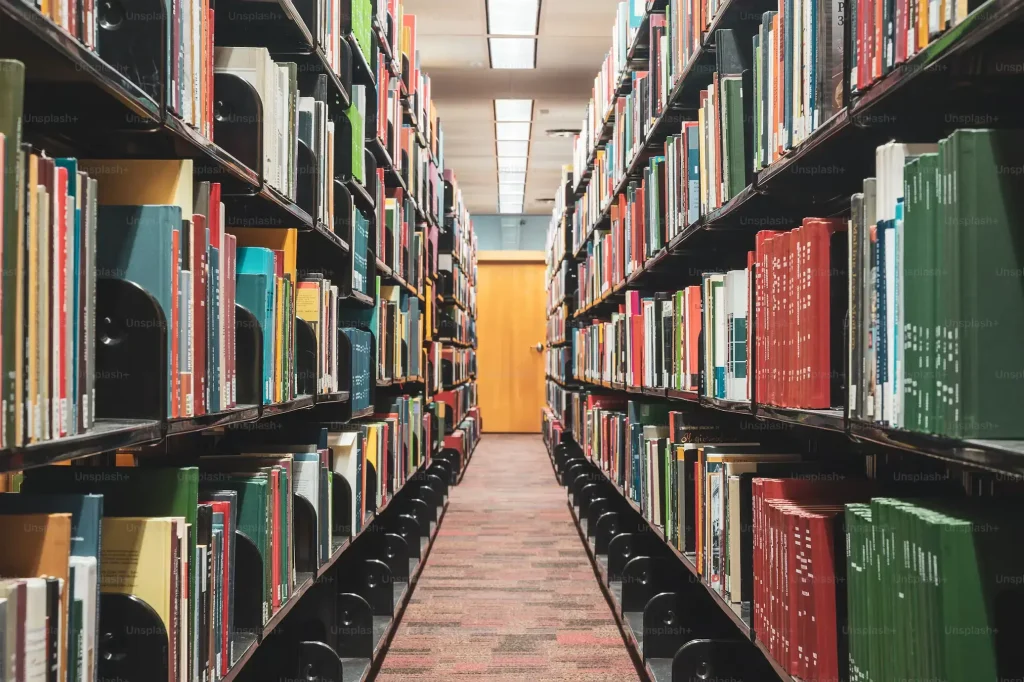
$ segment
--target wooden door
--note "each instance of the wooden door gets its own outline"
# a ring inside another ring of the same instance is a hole
[[[494,251],[480,253],[478,259],[478,397],[483,417],[484,431],[491,433],[539,433],[541,429],[541,410],[544,404],[544,352],[536,347],[545,342],[546,320],[545,266],[543,252]]]

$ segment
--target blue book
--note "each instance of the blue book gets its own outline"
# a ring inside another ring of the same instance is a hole
[[[173,274],[178,265],[178,255],[174,250],[174,233],[181,231],[182,217],[180,206],[147,205],[143,206],[100,206],[98,213],[96,264],[98,276],[126,280],[139,285],[154,297],[162,310],[166,327],[170,330],[174,298],[177,294],[171,290]],[[178,397],[172,395],[174,383],[171,376],[172,360],[170,350],[171,337],[168,333],[167,363],[166,370],[168,379],[167,416],[171,417],[171,406]]]
[[[275,340],[274,323],[276,307],[276,279],[273,252],[269,249],[258,247],[239,247],[237,251],[237,265],[236,302],[250,311],[256,318],[260,325],[263,342],[263,380],[264,386],[262,400],[265,404],[273,401],[274,353]]]
[[[688,203],[686,216],[688,225],[695,223],[700,218],[700,169],[699,146],[699,133],[698,126],[690,126],[685,128],[686,136],[686,162],[688,170]]]

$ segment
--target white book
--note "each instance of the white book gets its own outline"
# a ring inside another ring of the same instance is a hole
[[[96,679],[98,662],[96,648],[97,644],[96,639],[98,623],[98,606],[97,597],[98,589],[97,562],[94,556],[70,556],[68,565],[73,569],[75,582],[73,588],[75,600],[81,602],[82,616],[82,635],[80,679],[84,682],[91,682]]]
[[[359,462],[360,455],[359,446],[360,432],[328,432],[328,446],[332,449],[333,459],[333,471],[343,477],[350,486],[349,508],[350,532],[354,533],[359,525],[357,492],[361,486]]]
[[[266,48],[258,47],[217,47],[215,51],[215,73],[232,73],[253,86],[262,101],[264,118],[263,139],[263,177],[268,181],[272,178],[270,171],[274,165],[277,133],[272,122],[276,120],[274,111],[276,83],[276,74],[271,78],[273,62]]]
[[[42,578],[26,578],[24,595],[26,599],[24,637],[24,669],[20,671],[18,679],[27,682],[42,682],[46,680],[49,667],[48,662],[47,639],[47,589],[46,580]]]
[[[312,507],[317,520],[317,531],[314,536],[320,538],[319,500],[320,496],[320,466],[319,455],[315,460],[306,456],[301,459],[297,457],[293,460],[294,480],[294,493],[307,501]],[[319,541],[316,546],[320,547]],[[321,561],[325,558],[321,556]]]

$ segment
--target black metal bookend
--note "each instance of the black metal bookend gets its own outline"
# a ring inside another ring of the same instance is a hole
[[[644,661],[653,658],[672,659],[681,646],[692,638],[693,629],[684,624],[684,617],[689,615],[692,620],[690,605],[681,592],[662,592],[652,597],[644,608],[643,617],[643,655]]]
[[[421,537],[429,537],[430,533],[431,508],[424,500],[413,498],[408,498],[401,506],[402,514],[412,516],[417,520]]]
[[[643,541],[638,540],[638,533],[621,533],[616,535],[609,541],[608,552],[608,581],[621,581],[625,567],[637,554],[638,545]]]
[[[578,462],[568,467],[563,477],[563,482],[569,491],[573,496],[573,502],[574,506],[578,506],[576,499],[582,486],[590,482],[593,477],[593,467],[587,462]]]
[[[435,460],[446,462],[450,465],[451,473],[451,481],[454,485],[458,480],[461,469],[461,464],[458,452],[450,448],[445,448],[435,456]]]
[[[236,315],[235,331],[236,349],[236,394],[238,405],[261,405],[263,401],[263,338],[261,326],[252,312],[243,306],[236,303],[235,311]]]
[[[137,418],[163,420],[169,416],[169,374],[167,317],[155,297],[136,283],[118,279],[99,278],[96,285],[96,310],[97,330],[95,387],[96,391],[96,416],[102,418]]]
[[[303,141],[298,140],[298,149],[296,175],[297,181],[296,204],[315,219],[319,214],[319,208],[321,204],[319,174],[319,161],[315,152]]]
[[[585,518],[586,511],[589,509],[591,501],[600,497],[605,497],[611,494],[608,489],[607,484],[601,481],[592,481],[588,482],[584,480],[581,486],[578,482],[578,492],[574,497],[574,502],[579,509],[582,518]],[[577,481],[580,481],[578,476]]]
[[[104,61],[137,85],[157,103],[165,102],[169,54],[166,37],[167,10],[165,3],[160,0],[110,0],[97,4],[99,54]]]
[[[409,583],[409,551],[408,544],[402,536],[394,533],[377,533],[372,535],[373,553],[377,559],[387,564],[395,581]]]
[[[335,170],[335,178],[345,181],[353,177],[352,166],[352,151],[351,147],[352,133],[352,127],[351,122],[343,109],[336,107],[329,112],[335,127]]]
[[[447,499],[449,492],[449,486],[446,478],[448,471],[442,466],[435,468],[433,465],[427,470],[427,478],[429,485],[441,496],[441,505]]]
[[[342,180],[335,178],[333,182],[335,209],[333,231],[341,236],[352,247],[354,240],[352,217],[353,200],[351,192]],[[351,269],[349,268],[349,281],[341,280],[343,285],[351,288]],[[336,156],[335,163],[339,163]]]
[[[394,578],[389,567],[383,561],[375,559],[366,559],[361,565],[357,567],[358,575],[352,583],[357,593],[364,597],[371,608],[373,615],[389,616],[393,614],[394,606]]]
[[[373,611],[368,601],[358,594],[347,592],[338,595],[336,600],[337,610],[334,641],[334,649],[342,659],[372,659],[374,644],[373,621]]]
[[[427,527],[429,533],[429,524],[432,522],[436,523],[438,519],[439,510],[443,503],[440,493],[436,490],[428,485],[423,484],[419,486],[411,492],[414,501],[422,502],[425,506],[427,510]]]
[[[263,162],[264,158],[263,141],[264,109],[258,92],[252,85],[236,74],[218,72],[214,73],[214,91],[216,95],[214,118],[214,138],[219,146],[237,159],[245,166],[255,171],[262,181],[264,174]]]
[[[126,682],[148,682],[168,679],[168,650],[169,642],[166,629],[159,615],[150,605],[134,595],[105,593],[100,595],[100,635],[98,643],[98,678],[102,680],[122,680]]]
[[[347,480],[342,475],[332,472],[332,498],[332,537],[351,538],[354,520],[351,516],[352,489]]]
[[[419,540],[421,534],[418,520],[413,516],[406,514],[400,514],[389,523],[388,532],[394,533],[402,537],[407,542],[410,558],[422,559]]]
[[[430,471],[442,476],[448,486],[456,484],[455,469],[451,462],[436,455],[435,455],[431,462]]]
[[[642,613],[648,602],[656,594],[670,590],[678,577],[679,569],[668,560],[660,557],[638,556],[628,562],[622,572],[622,613]]]
[[[317,516],[312,504],[303,497],[293,493],[294,525],[295,569],[299,573],[315,573],[319,565],[319,535],[317,531]]]
[[[587,534],[588,538],[592,538],[596,537],[596,529],[598,518],[612,510],[612,500],[608,497],[593,497],[585,510],[587,522]]]
[[[749,643],[738,640],[721,640],[699,639],[687,642],[675,653],[672,668],[672,682],[697,682],[705,680],[730,680],[736,682],[758,682],[771,677],[747,677],[742,660],[751,658]]]
[[[263,559],[255,543],[242,531],[236,529],[235,568],[235,590],[234,615],[235,631],[242,633],[261,633],[266,620],[264,616],[268,616],[262,596],[264,588]]]
[[[298,395],[314,395],[318,393],[317,341],[315,332],[309,322],[296,317],[294,325],[295,333],[295,365],[297,380],[296,390]],[[340,390],[349,390],[344,387]]]
[[[609,554],[609,550],[612,539],[621,533],[622,525],[622,518],[618,512],[612,511],[608,511],[600,516],[595,523],[591,524],[588,520],[588,529],[592,524],[594,527],[595,549],[595,553],[599,555],[605,555]]]
[[[337,653],[327,643],[316,641],[303,641],[298,644],[298,653],[294,670],[294,679],[301,680],[305,682],[343,682],[343,664]]]
[[[375,467],[368,462],[364,462],[365,482],[365,490],[373,491],[377,489],[377,472]],[[376,512],[376,497],[371,495],[365,499],[365,507],[367,512]]]

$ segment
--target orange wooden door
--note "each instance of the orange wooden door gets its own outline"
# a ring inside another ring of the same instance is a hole
[[[542,252],[496,251],[480,253],[478,257],[477,329],[478,335],[478,397],[483,417],[484,431],[491,433],[539,433],[541,429],[541,411],[544,404],[544,354],[536,345],[544,343],[546,328],[545,266]]]

